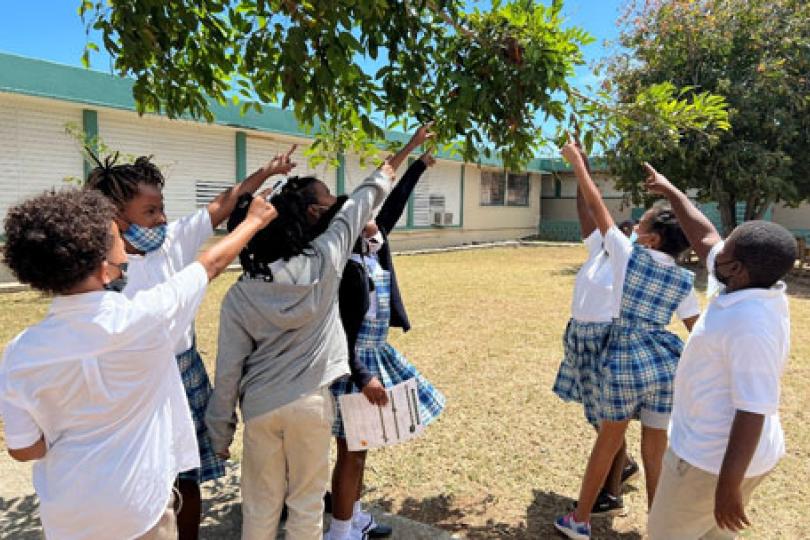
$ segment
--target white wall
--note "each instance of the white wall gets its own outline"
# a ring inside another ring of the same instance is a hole
[[[233,129],[212,125],[203,125],[193,122],[173,120],[151,115],[140,117],[134,112],[99,109],[98,114],[99,137],[107,146],[126,155],[154,155],[153,160],[160,168],[166,179],[164,193],[167,215],[170,221],[196,211],[195,196],[196,180],[221,182],[225,185],[235,182],[235,137]]]
[[[291,159],[298,164],[292,171],[289,176],[315,176],[325,183],[333,193],[336,189],[336,169],[327,162],[323,162],[315,167],[309,165],[309,159],[304,155],[311,142],[310,140],[281,136],[260,134],[256,132],[248,132],[247,139],[246,159],[247,173],[249,175],[274,157],[275,155],[288,152],[292,144],[299,144]]]
[[[69,122],[81,127],[82,114],[80,106],[50,100],[0,93],[0,177],[2,184],[0,191],[0,218],[4,218],[9,207],[48,188],[68,186],[65,177],[81,178],[84,173],[79,143],[64,130]]]

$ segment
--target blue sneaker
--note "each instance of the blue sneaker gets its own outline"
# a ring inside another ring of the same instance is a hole
[[[575,521],[573,512],[561,517],[556,520],[554,525],[556,529],[570,539],[579,540],[590,540],[591,536],[591,527],[589,522],[584,522],[580,523]]]

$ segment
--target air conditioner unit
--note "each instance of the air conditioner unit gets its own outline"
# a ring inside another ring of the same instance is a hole
[[[434,226],[444,226],[444,217],[445,213],[442,211],[431,211],[431,217],[432,215],[431,224]]]
[[[443,222],[444,226],[453,225],[453,213],[447,212],[445,212],[443,216]]]

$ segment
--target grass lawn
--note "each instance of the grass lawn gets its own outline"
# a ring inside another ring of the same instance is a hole
[[[586,255],[579,247],[541,247],[484,250],[396,258],[399,279],[414,328],[407,335],[393,330],[391,340],[446,396],[449,404],[442,418],[427,430],[423,438],[406,445],[372,453],[366,477],[369,488],[367,499],[395,512],[476,538],[555,538],[551,520],[566,509],[576,495],[593,436],[577,406],[563,403],[550,391],[562,353],[561,336],[567,322],[574,274]],[[751,538],[804,538],[810,497],[807,480],[810,455],[810,392],[810,279],[790,279],[793,337],[792,351],[782,395],[783,424],[787,433],[788,455],[757,492],[749,514],[755,526],[745,535]],[[625,494],[629,516],[594,521],[596,538],[643,538],[647,508],[641,481]],[[45,313],[47,302],[30,292],[0,296],[0,336],[4,342]],[[219,278],[210,290],[197,322],[199,346],[210,369],[215,361],[218,305],[235,274]],[[638,425],[632,426],[628,437],[632,453],[638,457]]]

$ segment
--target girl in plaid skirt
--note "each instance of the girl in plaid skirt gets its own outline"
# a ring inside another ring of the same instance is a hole
[[[409,196],[426,167],[434,163],[433,158],[427,153],[411,166],[387,199],[375,221],[367,224],[343,275],[340,292],[340,310],[349,345],[352,375],[338,380],[332,386],[333,396],[362,392],[372,404],[385,405],[388,399],[385,389],[409,379],[416,378],[418,385],[418,412],[421,423],[427,425],[437,418],[444,409],[445,397],[430,384],[404,356],[386,342],[389,328],[395,325],[395,313],[399,311],[399,320],[407,321],[402,304],[394,287],[393,268],[385,237],[398,220]],[[347,446],[342,418],[338,407],[332,433],[337,438],[338,454],[332,481],[332,524],[325,538],[332,540],[385,537],[392,533],[390,528],[377,525],[372,516],[362,510],[360,499],[362,492],[366,452],[350,452]]]
[[[699,313],[699,305],[693,290],[693,274],[677,265],[675,260],[689,245],[672,211],[661,207],[655,207],[647,211],[636,228],[638,240],[635,245],[619,231],[587,170],[581,151],[574,142],[570,142],[563,149],[563,155],[573,166],[584,200],[604,238],[604,247],[613,270],[613,319],[600,360],[596,416],[599,423],[599,432],[583,478],[576,510],[555,521],[555,528],[570,538],[589,539],[591,510],[616,455],[621,449],[628,423],[633,419],[640,419],[642,424],[642,455],[645,470],[648,504],[652,503],[667,443],[667,430],[672,404],[673,378],[682,347],[681,339],[665,329],[675,312],[690,330]]]
[[[564,355],[552,390],[562,399],[582,404],[586,419],[597,431],[599,426],[597,407],[601,377],[600,371],[602,355],[611,330],[613,289],[613,274],[610,260],[603,247],[603,238],[594,221],[578,188],[577,193],[577,210],[582,237],[588,250],[588,258],[576,275],[572,304],[572,316],[568,323],[563,337]],[[615,458],[609,474],[592,510],[592,514],[613,515],[621,513],[624,509],[621,488],[622,484],[638,474],[638,465],[626,454],[626,443]],[[628,231],[621,230],[627,236],[631,236],[633,229],[632,225]]]

